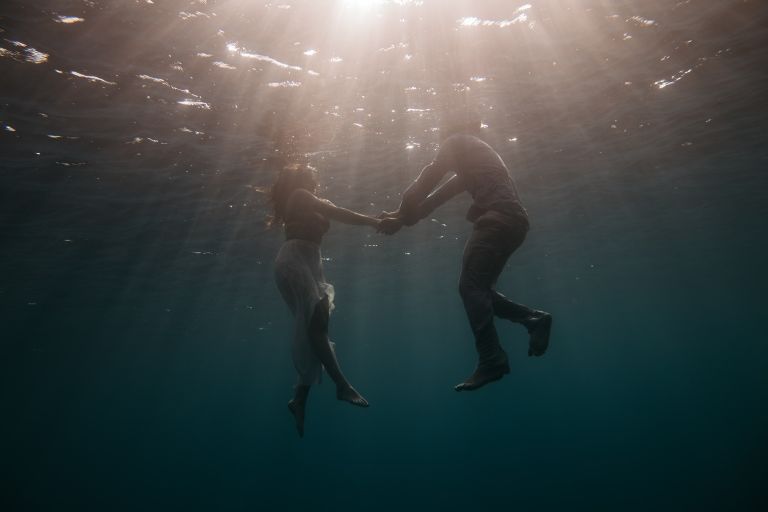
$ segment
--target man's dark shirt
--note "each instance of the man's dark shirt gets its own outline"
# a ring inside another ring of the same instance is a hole
[[[482,215],[489,211],[495,211],[511,217],[522,217],[527,219],[527,214],[520,201],[516,187],[505,164],[497,152],[489,145],[475,136],[463,134],[457,134],[446,139],[442,144],[433,164],[448,172],[455,171],[474,200],[467,214],[467,220],[474,222]]]

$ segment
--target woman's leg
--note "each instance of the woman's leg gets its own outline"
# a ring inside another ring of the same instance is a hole
[[[310,386],[305,384],[297,383],[294,389],[294,397],[288,402],[288,408],[295,418],[296,426],[299,436],[303,438],[304,432],[304,425],[305,409],[308,396],[310,390]]]
[[[366,399],[359,394],[349,383],[341,370],[330,343],[328,332],[330,309],[328,298],[324,297],[317,305],[310,322],[309,331],[309,337],[311,345],[318,358],[337,387],[337,398],[365,408],[369,405]]]

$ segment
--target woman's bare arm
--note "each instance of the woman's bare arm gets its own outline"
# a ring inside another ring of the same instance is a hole
[[[350,225],[363,225],[378,228],[381,221],[379,219],[356,212],[336,205],[329,201],[316,198],[312,207],[318,212],[330,219],[339,222]]]

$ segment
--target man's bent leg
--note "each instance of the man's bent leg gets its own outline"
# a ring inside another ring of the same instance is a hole
[[[495,315],[501,318],[509,320],[513,322],[524,324],[527,319],[537,311],[524,305],[513,302],[500,293],[494,290],[492,293],[493,310]]]
[[[540,356],[544,354],[548,347],[552,318],[550,314],[543,311],[533,309],[527,306],[515,303],[496,291],[492,291],[494,315],[521,324],[526,327],[530,335],[528,356]]]

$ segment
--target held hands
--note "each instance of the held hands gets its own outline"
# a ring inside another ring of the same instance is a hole
[[[378,216],[379,224],[377,228],[377,232],[389,235],[393,235],[402,228],[403,224],[400,218],[399,211],[388,212],[383,210]]]
[[[403,226],[411,226],[417,223],[422,216],[414,215],[404,215],[399,209],[392,212],[383,211],[377,216],[380,221],[377,231],[383,233],[390,235],[395,233],[400,230]]]
[[[386,211],[382,211],[377,217],[379,219],[392,218],[396,218],[400,217],[400,215],[399,210],[390,212]]]
[[[381,215],[377,229],[377,232],[386,234],[387,235],[392,235],[401,229],[403,224],[399,218],[395,217],[387,217],[381,218]]]
[[[425,216],[420,214],[414,215],[405,215],[399,210],[391,212],[383,211],[378,215],[378,219],[394,218],[400,221],[402,226],[412,226],[416,224],[419,220]]]

